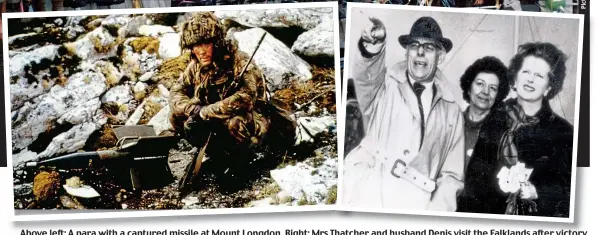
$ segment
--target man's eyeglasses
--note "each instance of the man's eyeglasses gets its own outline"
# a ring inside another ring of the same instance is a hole
[[[425,43],[413,42],[409,44],[408,43],[407,48],[410,50],[418,50],[422,45],[425,51],[426,52],[434,52],[438,50],[439,50],[439,48],[436,44],[432,43]]]

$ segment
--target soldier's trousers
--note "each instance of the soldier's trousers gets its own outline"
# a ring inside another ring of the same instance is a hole
[[[176,132],[181,134],[192,144],[196,146],[203,146],[208,136],[210,139],[210,145],[214,143],[225,148],[255,145],[265,145],[272,151],[284,151],[294,144],[295,140],[296,123],[290,116],[290,108],[273,98],[272,103],[267,105],[261,103],[257,103],[252,111],[226,119],[213,119],[208,121],[196,120],[188,120],[184,117],[170,115],[170,121]]]

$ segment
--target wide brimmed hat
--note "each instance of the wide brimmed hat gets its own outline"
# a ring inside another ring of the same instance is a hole
[[[442,30],[438,24],[433,18],[429,17],[421,17],[414,23],[412,27],[409,35],[403,35],[399,36],[398,40],[402,47],[406,48],[407,45],[413,42],[413,38],[428,38],[433,40],[442,45],[446,52],[448,52],[452,49],[453,45],[451,40],[443,37]]]

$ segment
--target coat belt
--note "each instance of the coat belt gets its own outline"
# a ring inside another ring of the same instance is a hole
[[[436,182],[425,175],[419,172],[417,169],[407,166],[406,162],[402,159],[399,155],[395,154],[390,155],[388,152],[380,148],[375,144],[366,138],[361,141],[360,146],[366,151],[374,157],[376,162],[386,162],[390,156],[396,156],[391,172],[392,176],[403,179],[415,185],[425,191],[431,193],[436,189]]]

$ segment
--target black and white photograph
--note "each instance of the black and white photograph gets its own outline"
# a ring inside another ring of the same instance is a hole
[[[345,210],[356,211],[562,222],[573,222],[576,173],[576,159],[583,30],[583,17],[578,15],[526,12],[436,8],[421,9],[405,6],[381,6],[377,4],[348,3],[346,53],[344,73],[343,104],[345,121],[341,152],[343,159],[339,203]]]

